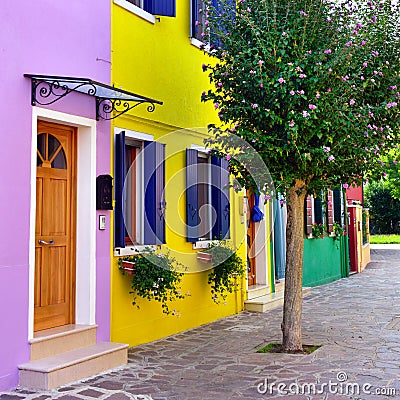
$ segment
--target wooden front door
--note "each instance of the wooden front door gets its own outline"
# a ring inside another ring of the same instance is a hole
[[[74,323],[75,297],[75,251],[76,189],[75,167],[76,163],[76,135],[75,128],[38,121],[37,154],[36,201],[35,258],[34,331]]]
[[[254,195],[247,192],[248,206],[248,211],[246,215],[247,219],[247,260],[248,282],[248,286],[256,285],[256,269],[255,246],[255,224],[251,218],[251,210],[254,205]]]

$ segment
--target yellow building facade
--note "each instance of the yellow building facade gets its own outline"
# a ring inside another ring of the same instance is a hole
[[[204,140],[208,136],[207,125],[217,121],[217,115],[212,105],[201,103],[201,93],[209,87],[208,77],[202,70],[202,64],[210,61],[200,48],[197,40],[190,37],[192,6],[190,1],[176,0],[174,16],[170,17],[154,15],[146,10],[146,5],[138,1],[112,0],[112,83],[116,87],[160,101],[162,105],[156,105],[154,112],[148,112],[147,103],[142,104],[113,120],[111,137],[112,163],[115,178],[116,172],[118,139],[123,133],[127,148],[134,149],[132,158],[136,157],[135,149],[152,142],[162,143],[164,151],[164,168],[163,207],[162,214],[165,219],[164,243],[152,247],[167,251],[187,268],[182,284],[182,293],[187,294],[184,299],[178,300],[171,307],[176,308],[178,316],[164,315],[158,302],[141,299],[139,303],[140,309],[132,305],[132,297],[129,278],[122,275],[117,264],[119,256],[138,254],[136,250],[142,251],[145,247],[127,244],[121,249],[113,234],[111,277],[111,340],[135,345],[159,339],[242,311],[248,294],[247,279],[240,279],[238,291],[229,295],[225,304],[215,304],[212,299],[207,276],[211,268],[199,262],[196,255],[208,244],[208,240],[188,241],[186,216],[187,204],[186,188],[187,148],[205,155]],[[230,190],[228,195],[230,203],[229,218],[230,237],[228,241],[242,258],[245,266],[248,258],[246,211],[246,200],[244,194],[237,194]],[[261,250],[257,255],[260,281],[268,288],[272,285],[269,261],[271,257],[268,232],[269,212],[268,206],[264,211],[267,215],[260,230],[264,233],[257,238]],[[146,217],[147,200],[141,194],[143,184],[138,177],[140,168],[147,168],[138,164],[133,181],[137,187],[133,197],[137,207],[142,206]],[[133,219],[131,230],[137,244],[145,242],[140,215]],[[120,230],[114,221],[113,233]]]

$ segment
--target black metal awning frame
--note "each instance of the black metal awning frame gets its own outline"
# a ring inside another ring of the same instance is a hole
[[[72,92],[79,92],[96,98],[96,120],[111,120],[142,104],[147,104],[147,112],[154,112],[156,103],[162,106],[163,102],[143,96],[111,86],[86,78],[25,74],[24,76],[31,79],[31,104],[34,106],[38,104],[43,105],[49,105],[54,103],[63,98]]]

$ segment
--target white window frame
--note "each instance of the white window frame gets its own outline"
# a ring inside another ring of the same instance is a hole
[[[141,6],[137,6],[133,4],[126,0],[113,0],[114,4],[115,4],[121,7],[135,15],[136,15],[148,22],[154,25],[156,21],[156,17],[152,14],[148,12],[143,9],[143,0],[140,0],[141,4]]]
[[[144,220],[145,200],[143,195],[144,191],[144,180],[143,176],[144,170],[144,160],[140,153],[138,155],[140,169],[136,171],[136,182],[140,189],[136,191],[136,204],[140,206],[141,213],[136,214],[136,233],[139,242],[144,240]],[[137,144],[137,142],[141,142],[141,150],[143,150],[145,141],[150,142],[154,142],[154,136],[152,135],[141,132],[129,130],[124,128],[114,127],[114,137],[124,131],[125,133],[125,144],[129,146],[130,144]],[[114,256],[127,256],[145,252],[150,248],[155,248],[158,246],[136,244],[138,245],[128,245],[124,248],[118,247],[114,247]]]

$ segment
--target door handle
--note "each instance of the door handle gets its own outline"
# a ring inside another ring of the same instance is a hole
[[[38,243],[44,245],[50,245],[54,244],[54,240],[52,239],[48,242],[47,242],[43,240],[38,240]]]

